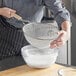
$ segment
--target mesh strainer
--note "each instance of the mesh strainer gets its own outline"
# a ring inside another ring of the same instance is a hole
[[[49,47],[50,42],[56,38],[57,36],[58,29],[57,24],[58,23],[54,22],[52,23],[30,23],[24,26],[23,28],[24,36],[25,36],[27,41],[33,46],[41,49],[42,48]]]

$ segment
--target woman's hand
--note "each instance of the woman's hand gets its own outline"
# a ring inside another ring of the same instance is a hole
[[[4,16],[8,18],[11,18],[12,17],[11,13],[12,14],[16,13],[16,11],[12,9],[5,7],[1,8],[0,9],[0,15]]]
[[[70,37],[70,33],[71,23],[68,21],[64,21],[61,26],[62,30],[59,31],[58,36],[55,40],[50,43],[50,47],[53,48],[59,47],[65,44],[66,42]]]
[[[67,32],[63,30],[62,30],[58,32],[58,36],[55,40],[50,43],[50,47],[53,48],[59,47],[65,44],[69,37]]]

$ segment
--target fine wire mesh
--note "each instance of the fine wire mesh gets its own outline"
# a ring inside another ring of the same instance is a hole
[[[57,28],[57,23],[30,23],[26,25],[23,27],[24,36],[25,35],[27,35],[33,38],[39,39],[52,39],[57,37],[58,27]],[[43,38],[41,38],[41,37],[42,37]]]

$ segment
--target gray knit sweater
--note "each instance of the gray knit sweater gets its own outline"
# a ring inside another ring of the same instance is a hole
[[[17,15],[18,13],[21,17],[22,15],[22,18],[28,20],[38,22],[40,22],[43,16],[44,12],[44,6],[48,7],[53,13],[56,21],[57,21],[57,22],[60,28],[61,23],[65,20],[69,20],[70,22],[70,15],[66,8],[62,5],[62,1],[60,0],[3,0],[3,4],[1,1],[0,4],[2,4],[2,7],[8,7],[16,10],[17,11]],[[7,22],[8,22],[12,25],[16,27],[21,27],[24,26],[20,24],[16,19],[10,18],[11,19],[6,18]]]

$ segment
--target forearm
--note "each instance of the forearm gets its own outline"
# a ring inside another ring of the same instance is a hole
[[[65,31],[66,33],[67,31],[67,36],[70,37],[71,27],[71,22],[69,21],[66,21],[62,22],[61,26],[61,30]]]
[[[64,21],[63,23],[62,21],[61,28],[61,29],[65,31],[69,31],[71,27],[71,25],[70,21]]]

